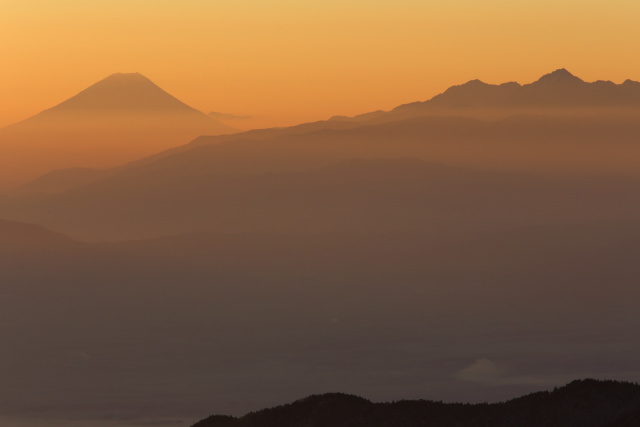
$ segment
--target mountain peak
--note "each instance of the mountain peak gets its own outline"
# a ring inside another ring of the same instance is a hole
[[[464,84],[463,86],[487,86],[488,84],[478,79],[473,79]]]
[[[128,114],[135,112],[177,112],[195,114],[203,114],[185,104],[162,89],[142,74],[136,73],[114,73],[90,86],[73,97],[47,111],[52,113],[59,112],[122,112]]]
[[[584,81],[571,73],[564,68],[560,68],[550,73],[546,74],[534,83],[584,83]]]
[[[561,76],[570,77],[574,77],[574,75],[564,68],[560,68],[548,74],[551,75]]]
[[[126,82],[152,82],[147,77],[138,72],[128,73],[117,72],[119,73],[114,73],[108,76],[101,81],[104,82],[121,83]]]

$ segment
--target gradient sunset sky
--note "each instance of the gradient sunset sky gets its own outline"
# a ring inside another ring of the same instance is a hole
[[[0,11],[0,54],[3,66],[0,72],[0,127],[15,122],[55,105],[113,72],[140,72],[185,102],[201,110],[254,116],[254,120],[232,124],[240,128],[288,125],[308,121],[324,119],[336,114],[351,115],[429,98],[452,85],[478,78],[491,84],[507,81],[529,82],[562,66],[588,81],[606,79],[619,83],[626,79],[640,80],[640,58],[637,54],[640,37],[640,3],[636,0],[445,0],[93,0],[1,0]]]

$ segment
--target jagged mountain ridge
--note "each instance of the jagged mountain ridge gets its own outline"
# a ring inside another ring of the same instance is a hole
[[[538,392],[502,403],[492,404],[470,404],[448,403],[421,400],[386,403],[373,403],[360,397],[337,393],[311,396],[289,404],[250,413],[240,418],[225,416],[213,416],[196,423],[191,427],[298,427],[303,425],[307,427],[385,427],[389,426],[416,427],[478,427],[482,426],[501,427],[513,426],[524,427],[612,427],[638,425],[640,404],[640,386],[630,383],[611,381],[580,380],[550,392]]]
[[[602,107],[640,107],[640,83],[629,79],[621,84],[616,84],[610,81],[604,81],[586,82],[565,69],[559,69],[543,76],[535,82],[522,85],[516,82],[509,82],[497,85],[485,83],[479,80],[473,80],[461,85],[454,86],[427,101],[407,104],[397,107],[394,111],[413,108],[443,107],[448,108],[531,108]]]

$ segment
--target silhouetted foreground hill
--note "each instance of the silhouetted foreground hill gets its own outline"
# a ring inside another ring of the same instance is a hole
[[[492,404],[469,404],[447,403],[421,400],[386,403],[373,403],[360,397],[337,393],[311,396],[290,404],[250,413],[242,417],[213,416],[196,423],[193,427],[388,427],[416,427],[420,426],[447,427],[478,427],[482,426],[503,427],[607,427],[638,426],[640,410],[640,385],[614,381],[598,381],[588,379],[574,382],[551,392],[538,392],[502,403]]]

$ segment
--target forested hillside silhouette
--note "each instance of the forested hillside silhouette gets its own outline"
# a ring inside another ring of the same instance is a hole
[[[213,416],[196,423],[192,427],[377,427],[538,427],[623,427],[639,425],[640,397],[640,386],[631,383],[612,381],[579,380],[549,392],[537,392],[502,403],[490,404],[470,404],[448,403],[422,400],[375,403],[356,396],[336,393],[311,396],[293,403],[250,413],[241,417]]]

